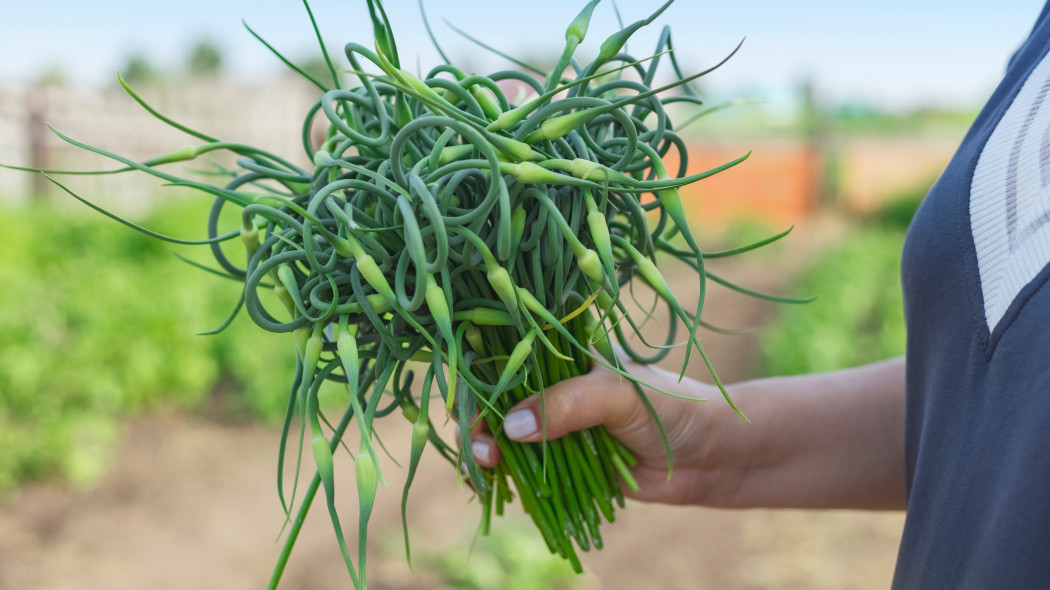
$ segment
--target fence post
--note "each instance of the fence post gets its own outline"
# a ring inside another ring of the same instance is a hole
[[[812,78],[806,78],[801,82],[802,108],[801,118],[803,134],[812,156],[812,165],[813,185],[817,192],[816,201],[819,207],[833,207],[837,205],[838,190],[838,156],[827,106],[820,98],[815,84]]]
[[[32,168],[47,169],[50,160],[47,146],[46,115],[48,108],[48,86],[41,82],[24,94],[26,118],[25,130],[28,141],[28,166]],[[28,197],[30,203],[46,201],[50,190],[49,182],[40,174],[32,174],[31,193]]]

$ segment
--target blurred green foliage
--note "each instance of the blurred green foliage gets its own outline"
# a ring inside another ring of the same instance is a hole
[[[136,53],[129,56],[125,64],[120,71],[123,78],[126,82],[132,85],[139,85],[152,83],[158,80],[160,76],[157,70],[145,55]]]
[[[509,521],[502,521],[487,535],[476,539],[474,545],[459,544],[435,551],[422,547],[414,553],[415,568],[442,590],[568,590],[586,587],[586,580],[575,573],[567,561],[551,554],[536,533],[523,526],[514,525]]]
[[[795,285],[794,292],[801,296],[816,295],[819,299],[805,306],[783,306],[778,317],[763,333],[762,349],[765,372],[772,375],[790,375],[833,370],[855,366],[904,354],[906,335],[900,279],[900,259],[907,227],[921,199],[921,194],[910,194],[891,199],[884,208],[847,233],[845,239],[831,247],[805,271]]]
[[[26,481],[60,477],[76,485],[90,485],[106,466],[118,437],[118,418],[134,412],[175,408],[220,408],[223,414],[272,421],[282,416],[295,366],[292,340],[260,331],[243,313],[225,332],[214,336],[195,335],[219,325],[237,301],[240,284],[193,268],[171,254],[172,245],[140,234],[92,212],[73,214],[50,209],[0,207],[6,230],[0,234],[0,282],[4,291],[0,323],[0,493]],[[159,207],[142,224],[178,237],[201,238],[208,204],[183,202]],[[178,247],[183,254],[204,262],[211,257],[206,247]]]
[[[223,65],[223,55],[220,47],[210,40],[204,39],[199,41],[193,46],[188,59],[188,70],[191,76],[204,77],[215,77],[222,73]]]
[[[847,134],[882,135],[907,135],[914,136],[932,133],[942,133],[961,134],[970,126],[977,115],[978,110],[974,108],[945,109],[941,108],[921,107],[906,111],[888,111],[863,103],[848,103],[827,114],[830,123],[838,133]]]
[[[892,230],[897,230],[905,232],[908,228],[924,196],[928,186],[932,186],[935,181],[931,180],[929,184],[912,191],[901,193],[888,199],[886,203],[866,221],[870,224],[874,224]]]

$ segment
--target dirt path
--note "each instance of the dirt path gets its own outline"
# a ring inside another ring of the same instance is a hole
[[[53,486],[30,487],[0,508],[0,589],[158,590],[192,588],[255,589],[264,587],[280,547],[274,542],[283,520],[274,487],[278,435],[275,430],[174,416],[139,419],[125,426],[122,446],[113,468],[95,490],[79,494]],[[604,529],[605,550],[584,556],[587,573],[579,586],[606,589],[671,588],[844,590],[889,587],[902,515],[834,512],[762,511],[735,512],[632,504]],[[477,505],[458,487],[454,472],[434,455],[422,464],[411,494],[410,517],[415,548],[423,555],[470,542],[478,519]],[[381,491],[373,517],[369,575],[372,589],[443,588],[428,571],[410,572],[404,562],[400,536],[400,488],[405,473],[387,462],[388,487]],[[284,587],[297,589],[349,587],[323,505],[318,505],[307,524],[286,572]],[[726,268],[726,273],[758,289],[782,289],[803,249],[820,247],[820,239],[796,240],[793,250],[763,261]],[[730,381],[754,374],[756,337],[709,335],[704,340],[723,376]],[[712,317],[727,327],[759,326],[775,313],[775,306],[744,299],[714,289],[708,307]],[[356,521],[356,497],[352,490],[352,465],[344,456],[336,471],[345,494],[340,507],[348,532]],[[409,431],[398,419],[383,424],[384,439],[394,456],[407,459]],[[529,530],[515,503],[509,517],[495,526]],[[537,536],[522,535],[520,543],[540,543]],[[696,363],[690,374],[703,378],[702,364]]]
[[[161,590],[191,588],[255,589],[264,587],[279,549],[273,542],[281,523],[281,511],[272,485],[277,437],[272,431],[171,418],[155,418],[128,425],[117,465],[97,489],[80,495],[50,487],[30,488],[0,512],[0,589]],[[605,532],[605,550],[584,557],[589,576],[585,587],[607,588],[837,589],[888,587],[902,518],[895,514],[820,513],[756,511],[738,512],[631,504]],[[467,492],[460,491],[448,466],[434,461],[424,464],[413,489],[410,515],[417,552],[468,543],[479,516]],[[373,520],[372,588],[434,588],[424,573],[412,578],[400,549],[399,495],[401,472],[388,464],[389,493],[381,494]],[[284,587],[301,589],[347,587],[348,582],[322,505],[308,522],[287,570]],[[386,436],[396,456],[405,456],[408,430]],[[356,519],[351,493],[340,506],[348,523]],[[515,507],[510,527],[526,526]],[[337,473],[350,473],[348,461]]]

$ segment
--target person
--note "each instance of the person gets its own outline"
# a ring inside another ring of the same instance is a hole
[[[598,366],[588,374],[553,385],[546,392],[546,430],[551,439],[579,429],[603,424],[635,453],[639,462],[633,471],[641,489],[633,496],[641,501],[734,508],[753,507],[907,509],[893,588],[1050,588],[1050,285],[1050,58],[1050,5],[1044,7],[1029,37],[1009,61],[1005,76],[916,214],[904,247],[901,273],[908,333],[906,357],[830,373],[742,382],[729,387],[730,394],[753,423],[742,422],[726,404],[697,404],[656,394],[650,396],[670,436],[677,471],[669,482],[659,433],[628,382]],[[718,399],[714,387],[624,359],[628,371],[644,380],[690,397]],[[534,395],[508,412],[503,430],[515,441],[539,441],[538,400]],[[501,459],[487,432],[473,432],[473,452],[480,463],[491,467]]]

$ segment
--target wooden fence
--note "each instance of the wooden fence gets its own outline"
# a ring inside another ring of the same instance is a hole
[[[829,203],[858,213],[872,210],[887,197],[933,180],[949,159],[956,140],[944,139],[834,137],[819,146],[801,139],[706,143],[694,142],[690,147],[689,173],[705,170],[753,150],[753,154],[745,163],[685,189],[682,194],[692,218],[699,223],[722,224],[735,218],[748,217],[779,225],[793,223]],[[16,89],[0,87],[0,163],[68,169],[94,170],[118,167],[115,163],[65,143],[46,128],[46,122],[71,137],[141,161],[199,141],[156,120],[119,88],[96,90],[53,88]],[[298,163],[305,163],[300,139],[303,114],[317,98],[317,90],[291,78],[277,84],[234,87],[192,82],[142,88],[140,95],[160,112],[181,123],[215,137],[260,146]],[[69,177],[69,184],[86,197],[131,215],[142,211],[173,191],[159,190],[161,183],[142,174]],[[39,198],[72,203],[38,175],[0,169],[0,201],[26,202]],[[673,156],[667,163],[669,171],[678,169]]]
[[[119,169],[120,164],[70,145],[49,131],[47,123],[70,137],[140,161],[201,141],[169,126],[150,115],[120,88],[93,90],[54,88],[13,89],[0,87],[0,162],[7,164],[75,170]],[[240,142],[262,147],[298,163],[306,163],[300,141],[302,118],[318,95],[298,80],[255,87],[220,87],[200,82],[142,88],[140,95],[159,112],[188,127],[224,140]],[[157,196],[161,182],[142,174],[67,177],[71,186],[92,200],[132,212],[146,208]],[[55,198],[57,191],[38,175],[0,169],[0,200],[24,202],[37,198]],[[194,162],[192,168],[207,168],[206,163]]]

